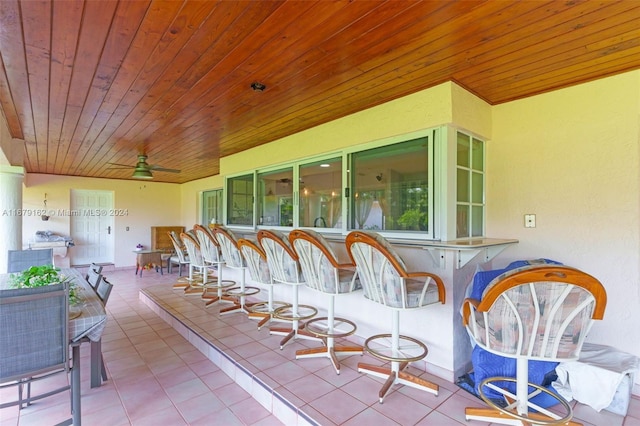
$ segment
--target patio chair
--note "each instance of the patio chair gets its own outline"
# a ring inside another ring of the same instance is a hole
[[[108,378],[101,348],[101,341],[95,342],[86,337],[83,337],[80,342],[88,342],[93,346],[91,352],[91,357],[100,356],[100,367],[101,365],[100,377],[94,376],[91,377],[92,385],[100,383],[100,379],[105,382]],[[100,275],[97,284],[94,289],[98,297],[106,308],[106,305],[109,299],[113,286],[104,276]],[[95,373],[93,370],[91,374]]]
[[[95,270],[90,268],[87,272],[86,277],[87,282],[88,282],[93,289],[96,290],[102,276],[99,272],[95,272]]]
[[[24,404],[29,405],[35,401],[72,388],[68,385],[37,395],[31,395],[31,383],[59,373],[69,374],[70,370],[69,354],[68,315],[68,282],[47,286],[17,289],[0,290],[0,379],[1,387],[18,386],[18,400],[0,403],[0,409],[18,404],[21,409]],[[61,424],[72,424],[70,419]],[[23,386],[27,387],[26,397],[24,394]],[[71,389],[72,393],[81,391],[78,389]]]
[[[53,248],[47,249],[25,250],[8,250],[7,272],[10,273],[22,272],[32,266],[53,265]]]

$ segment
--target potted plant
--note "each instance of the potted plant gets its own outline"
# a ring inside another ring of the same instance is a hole
[[[76,306],[80,303],[79,292],[74,283],[70,281],[68,277],[60,274],[60,269],[50,265],[42,265],[40,266],[32,266],[25,270],[19,273],[10,275],[9,280],[9,286],[12,288],[30,288],[69,282],[69,302],[70,306]]]

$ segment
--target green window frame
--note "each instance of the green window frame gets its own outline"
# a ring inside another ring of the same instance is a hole
[[[254,226],[254,173],[250,173],[232,177],[226,179],[226,219],[225,223],[229,225],[248,226]]]

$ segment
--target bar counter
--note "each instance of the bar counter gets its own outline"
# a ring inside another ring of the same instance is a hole
[[[422,309],[400,312],[400,333],[422,340],[427,345],[429,352],[425,360],[415,364],[427,371],[453,383],[471,368],[471,347],[468,335],[461,322],[460,311],[467,287],[478,268],[485,270],[495,269],[492,263],[498,255],[519,241],[514,239],[477,238],[452,241],[434,241],[388,238],[407,266],[409,272],[425,271],[437,274],[444,281],[446,293],[446,303],[427,306]],[[390,332],[391,320],[389,310],[364,298],[362,291],[350,293],[335,300],[335,314],[356,322],[357,330],[353,337],[359,345],[368,337],[376,334]],[[301,285],[299,295],[299,303],[315,306],[319,309],[318,316],[326,315],[326,307],[321,304],[313,291]],[[344,243],[345,235],[323,233],[324,237],[330,242],[339,260],[349,261]],[[288,286],[275,284],[274,299],[286,301],[290,296]],[[255,239],[255,231],[232,229],[235,234],[244,238]],[[235,271],[225,268],[225,279],[239,279]],[[247,278],[247,285],[252,285],[251,280]]]

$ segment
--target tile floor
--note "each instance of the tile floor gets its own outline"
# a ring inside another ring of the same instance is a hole
[[[270,336],[266,327],[258,331],[253,321],[238,313],[219,316],[216,304],[206,309],[198,296],[186,296],[170,288],[177,276],[146,271],[143,277],[135,276],[133,268],[103,272],[115,286],[107,307],[109,319],[103,338],[103,352],[109,378],[100,388],[91,389],[89,383],[89,344],[82,347],[82,420],[87,425],[237,425],[321,424],[326,425],[471,425],[464,421],[464,406],[480,406],[484,404],[456,386],[433,376],[428,377],[440,385],[439,397],[404,387],[394,389],[382,405],[376,402],[380,381],[356,372],[356,364],[364,358],[358,355],[343,358],[341,375],[336,375],[328,360],[324,358],[293,360],[296,349],[315,345],[313,341],[299,340],[279,350],[280,336]],[[0,410],[0,425],[53,425],[69,417],[69,392],[42,400],[20,411],[15,407]],[[640,398],[633,397],[626,418],[604,411],[598,413],[583,404],[574,405],[574,419],[588,426],[640,426]],[[263,398],[247,391],[252,388],[241,376],[235,376],[237,383],[230,379],[229,360],[234,360],[238,369],[278,395],[277,401],[289,401],[278,408],[274,402],[269,411]],[[195,346],[182,336],[203,336],[225,353],[216,365],[206,357],[208,344]],[[174,321],[185,325],[177,331],[150,308],[154,303],[163,305]],[[34,391],[57,385],[64,377],[59,375],[56,379],[38,384]],[[0,391],[0,401],[15,397],[14,389]],[[282,411],[290,405],[297,407],[298,416]],[[139,297],[140,289],[145,289],[144,302]],[[367,362],[376,361],[365,355]]]

